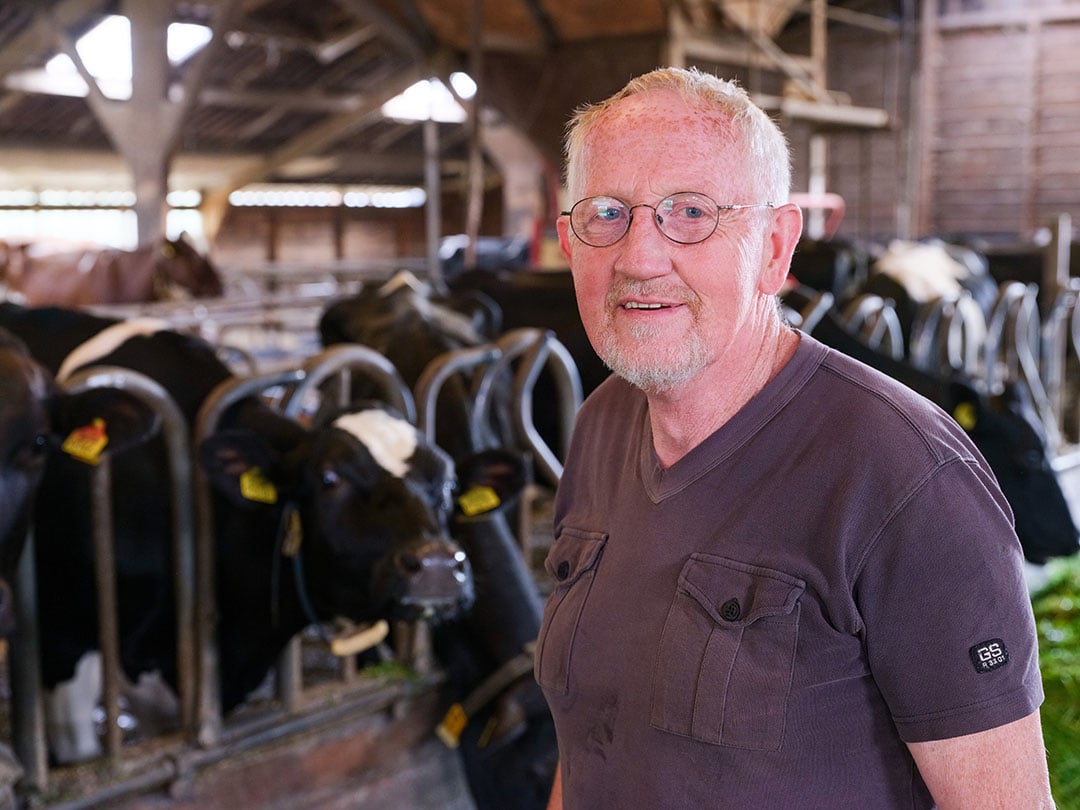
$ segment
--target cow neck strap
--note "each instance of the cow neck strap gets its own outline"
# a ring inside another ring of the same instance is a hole
[[[272,573],[271,613],[274,628],[280,625],[280,571],[283,558],[291,558],[293,577],[301,607],[308,622],[316,628],[321,639],[329,645],[332,640],[316,614],[309,596],[303,571],[302,550],[302,533],[300,515],[295,502],[287,501],[282,510],[275,545]]]

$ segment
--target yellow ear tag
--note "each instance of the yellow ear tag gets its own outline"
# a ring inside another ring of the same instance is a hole
[[[96,417],[91,424],[73,430],[62,444],[61,449],[72,457],[91,465],[99,464],[101,453],[108,443],[108,438],[104,420]]]
[[[288,558],[293,558],[299,553],[302,542],[302,525],[299,514],[294,508],[289,515],[289,519],[284,540],[282,544],[282,554]]]
[[[436,733],[442,742],[449,748],[454,749],[458,747],[461,735],[468,722],[468,718],[461,704],[455,703],[450,708],[436,729]]]
[[[958,424],[966,431],[970,432],[977,425],[977,420],[976,409],[973,403],[966,401],[958,404],[953,412],[953,417]]]
[[[252,467],[240,475],[240,488],[241,494],[245,499],[266,504],[276,504],[278,497],[276,489],[272,482],[264,476],[260,468]]]
[[[496,492],[489,486],[474,486],[460,496],[458,502],[464,514],[469,517],[493,510],[499,506],[501,502]]]

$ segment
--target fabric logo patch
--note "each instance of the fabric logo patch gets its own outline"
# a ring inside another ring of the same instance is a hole
[[[1008,651],[1003,640],[999,639],[992,639],[978,644],[970,648],[969,653],[976,672],[981,674],[989,672],[1004,666],[1009,660]]]

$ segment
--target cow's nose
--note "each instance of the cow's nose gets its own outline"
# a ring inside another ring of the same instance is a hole
[[[471,567],[464,552],[454,544],[439,540],[429,540],[409,549],[400,551],[394,558],[397,574],[404,586],[403,603],[417,607],[429,613],[453,607],[459,608],[472,601],[473,584]]]

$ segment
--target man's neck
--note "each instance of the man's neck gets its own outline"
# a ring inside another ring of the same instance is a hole
[[[727,422],[771,381],[793,356],[799,343],[798,333],[779,323],[776,332],[760,343],[756,355],[749,360],[738,358],[736,368],[715,364],[678,388],[660,392],[647,392],[654,447],[662,468],[670,467]]]

